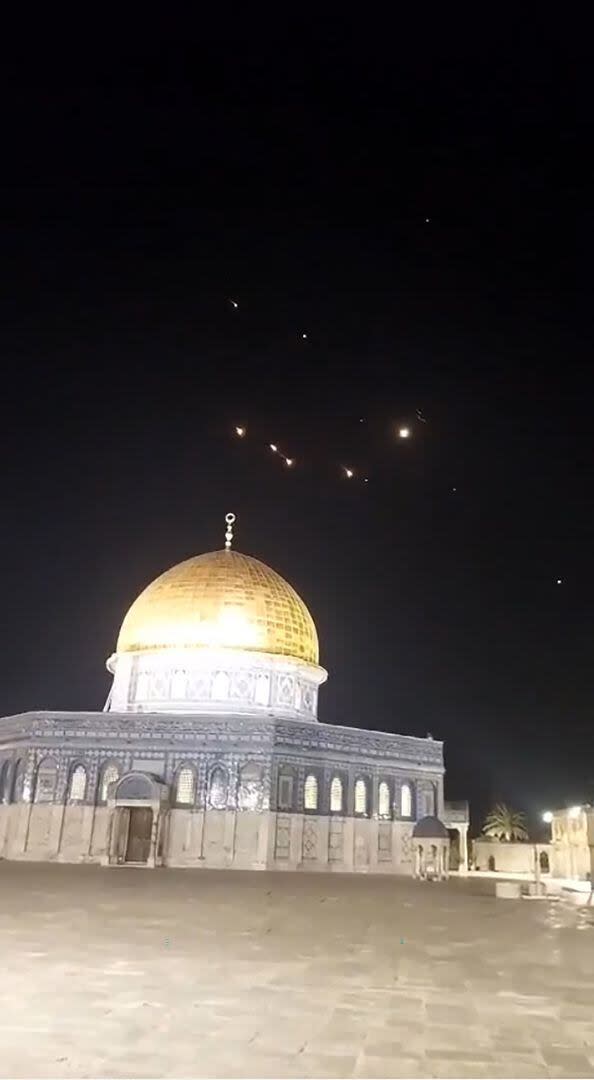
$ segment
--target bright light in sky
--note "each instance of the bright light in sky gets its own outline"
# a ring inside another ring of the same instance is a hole
[[[287,466],[290,467],[294,464],[294,459],[286,457],[285,460]]]
[[[246,433],[246,431],[245,427],[240,426],[236,426],[235,430],[237,435],[240,437],[244,437]]]
[[[407,427],[401,427],[399,430],[399,437],[405,439],[409,437],[410,435],[410,429]]]
[[[347,478],[351,478],[354,476],[354,472],[351,468],[345,467],[345,473]]]
[[[270,449],[274,452],[278,452],[278,447],[274,444],[268,444],[270,445]]]

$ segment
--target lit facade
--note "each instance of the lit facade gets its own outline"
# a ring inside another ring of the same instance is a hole
[[[444,797],[443,744],[438,741],[319,723],[318,692],[328,675],[320,665],[317,632],[308,608],[288,583],[258,560],[229,549],[191,558],[161,575],[137,598],[124,619],[115,650],[106,663],[114,679],[105,711],[92,713],[34,712],[0,719],[0,857],[16,859],[99,862],[105,865],[169,866],[402,873],[432,873],[433,852],[439,852],[439,870],[446,866],[442,821],[459,831],[465,842],[468,819],[456,811],[450,824]],[[419,821],[428,817],[438,822],[413,832]]]
[[[578,805],[552,812],[550,824],[551,832],[551,872],[556,878],[586,880],[594,881],[594,808],[590,805]]]

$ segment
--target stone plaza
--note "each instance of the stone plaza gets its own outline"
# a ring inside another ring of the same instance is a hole
[[[444,882],[423,882],[395,876],[168,869],[154,872],[124,868],[0,862],[0,936],[3,964],[0,1017],[0,1077],[14,1077],[562,1077],[594,1076],[594,909],[551,900],[496,901],[493,881],[459,878]]]

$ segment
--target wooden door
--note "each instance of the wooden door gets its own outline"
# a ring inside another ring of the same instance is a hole
[[[146,807],[132,807],[130,811],[130,819],[126,857],[126,862],[143,863],[147,862],[150,852],[153,813],[151,809]]]

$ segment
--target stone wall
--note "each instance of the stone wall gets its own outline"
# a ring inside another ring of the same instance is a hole
[[[348,817],[227,810],[172,809],[167,815],[164,846],[164,864],[177,867],[292,870],[411,874],[411,839],[413,823]],[[105,854],[109,812],[106,807],[23,803],[0,806],[0,857],[19,860],[77,862],[100,862]]]
[[[20,803],[0,806],[0,858],[39,861],[56,861],[73,862],[100,861],[106,850],[108,810],[102,806],[52,804],[48,803]]]
[[[544,851],[548,854],[550,864],[552,847],[548,844],[540,844],[536,845],[528,842],[506,842],[484,839],[477,839],[472,841],[472,848],[475,869],[486,871],[492,868],[497,872],[508,873],[534,873],[535,863],[535,846],[539,854]],[[494,867],[489,866],[489,859],[494,859]]]
[[[271,717],[163,715],[102,713],[32,713],[0,718],[0,825],[0,858],[99,862],[105,855],[110,810],[103,781],[109,768],[119,778],[129,772],[149,773],[168,787],[170,806],[163,834],[165,865],[410,873],[410,837],[415,821],[427,814],[443,812],[443,745],[435,740]],[[178,780],[181,770],[193,777],[190,797],[179,797]],[[331,788],[339,778],[343,796],[331,813]],[[313,804],[304,797],[310,779],[318,790]],[[74,788],[75,773],[83,780],[79,791]],[[365,791],[362,806],[356,792]]]

